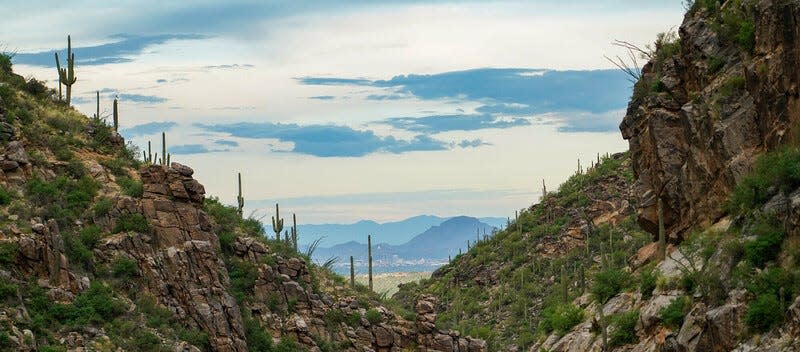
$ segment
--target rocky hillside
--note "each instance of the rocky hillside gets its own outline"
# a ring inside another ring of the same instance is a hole
[[[174,162],[167,166],[138,162],[139,153],[101,119],[85,117],[55,98],[55,93],[34,79],[26,80],[12,72],[9,56],[0,55],[0,278],[0,351],[203,351],[487,351],[486,342],[433,326],[437,316],[434,297],[420,296],[409,312],[359,286],[353,288],[330,270],[310,263],[307,256],[297,252],[284,242],[265,239],[262,224],[253,219],[242,219],[234,208],[222,205],[215,198],[206,198],[205,191],[190,167]]]
[[[665,33],[641,53],[650,60],[643,68],[620,131],[630,143],[629,153],[606,159],[585,174],[577,174],[541,202],[523,211],[520,219],[494,237],[483,242],[438,271],[431,280],[403,287],[396,297],[410,307],[418,294],[431,293],[442,297],[438,326],[458,329],[486,339],[491,350],[570,351],[796,351],[800,345],[800,165],[800,120],[797,109],[798,59],[800,4],[792,0],[702,0],[692,3],[677,34]],[[662,259],[655,241],[658,231],[657,199],[664,203],[664,226],[669,243]]]

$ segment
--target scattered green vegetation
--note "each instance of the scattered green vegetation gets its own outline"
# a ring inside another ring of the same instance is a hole
[[[682,326],[684,318],[691,307],[691,302],[686,296],[682,296],[675,299],[668,305],[659,311],[659,318],[664,326],[674,329],[678,329]]]
[[[621,313],[612,317],[611,322],[612,329],[610,330],[609,337],[609,344],[612,348],[615,347],[638,342],[639,340],[635,330],[635,326],[639,319],[640,313],[638,310],[632,310],[627,312]]]
[[[654,270],[652,266],[640,269],[639,278],[639,290],[641,294],[643,299],[648,299],[652,297],[652,293],[656,286],[658,279],[658,271]]]
[[[134,277],[138,275],[138,265],[136,261],[132,259],[125,257],[120,256],[115,259],[112,264],[111,268],[111,272],[114,277],[121,279],[129,279]]]
[[[621,292],[630,285],[631,279],[630,274],[620,269],[607,269],[598,272],[595,276],[594,284],[591,289],[594,299],[601,303],[605,303],[608,299]]]
[[[560,305],[551,305],[545,308],[542,312],[542,318],[539,324],[539,329],[545,333],[549,333],[554,331],[559,334],[563,334],[570,330],[576,325],[582,321],[584,317],[584,313],[582,309],[571,304],[562,304]]]
[[[733,214],[737,215],[751,212],[762,205],[772,197],[780,192],[784,192],[795,189],[800,186],[800,152],[800,148],[794,147],[784,147],[777,150],[763,154],[756,161],[751,172],[740,181],[734,189],[726,209]]]
[[[15,263],[19,252],[19,248],[17,244],[13,242],[0,242],[0,267],[4,267],[11,264]]]
[[[145,233],[149,231],[149,226],[146,218],[142,214],[136,213],[124,213],[116,220],[116,224],[113,230],[114,233],[116,233],[132,231],[141,233]]]
[[[373,308],[370,309],[366,311],[365,317],[372,325],[377,324],[381,322],[382,318],[381,313],[377,310]]]
[[[133,179],[127,176],[121,176],[116,178],[116,182],[121,188],[123,194],[133,197],[137,198],[141,198],[143,195],[143,185],[141,181]]]
[[[749,304],[747,312],[745,316],[745,321],[747,325],[759,332],[765,332],[769,330],[783,319],[783,311],[780,302],[776,296],[771,294],[762,294]]]

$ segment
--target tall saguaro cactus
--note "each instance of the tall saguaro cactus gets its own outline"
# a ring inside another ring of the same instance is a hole
[[[547,195],[547,191],[545,181],[546,180],[542,179],[542,198],[543,198]]]
[[[74,54],[71,49],[71,38],[68,34],[67,62],[67,67],[62,69],[60,61],[57,52],[55,54],[55,59],[59,76],[59,83],[64,85],[66,88],[66,101],[68,105],[71,103],[71,97],[72,85],[76,82],[77,78],[74,72]]]
[[[283,230],[284,220],[280,218],[279,211],[279,206],[276,202],[276,215],[272,217],[272,221],[273,231],[275,232],[276,236],[276,240],[280,241],[281,237],[281,231]]]
[[[240,217],[243,217],[244,199],[242,195],[242,190],[241,173],[238,173],[238,194],[237,198],[238,206],[237,211]]]
[[[96,112],[94,116],[95,119],[99,120],[100,118],[100,98],[99,91],[96,91]]]
[[[368,235],[368,282],[370,291],[373,291],[373,263],[371,244],[371,235]]]
[[[168,161],[169,163],[167,151],[166,142],[165,132],[162,132],[162,159],[161,157],[162,162],[162,166],[169,166]]]
[[[296,215],[297,214],[293,213],[293,225],[291,229],[292,240],[292,244],[295,251],[297,251],[298,247],[297,243],[298,237],[297,226]]]
[[[353,256],[350,256],[350,284],[351,288],[355,289],[355,277],[354,264],[354,260]]]
[[[117,132],[118,130],[119,123],[118,104],[118,98],[115,97],[114,101],[113,102],[113,123],[114,131]],[[98,111],[98,117],[99,115],[99,109]],[[98,99],[99,101],[99,97],[98,95]]]

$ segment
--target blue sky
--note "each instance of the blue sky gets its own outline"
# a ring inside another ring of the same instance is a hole
[[[573,172],[577,160],[626,149],[617,128],[630,95],[630,83],[602,57],[620,53],[610,42],[619,38],[643,45],[680,22],[683,10],[680,1],[412,1],[202,1],[86,1],[79,3],[9,3],[2,6],[15,14],[0,27],[0,47],[15,52],[16,71],[55,83],[53,51],[64,53],[67,32],[71,34],[78,67],[74,106],[90,115],[94,110],[94,93],[100,90],[102,115],[109,115],[111,99],[120,98],[122,134],[141,147],[161,148],[160,132],[166,132],[172,160],[191,165],[208,192],[231,204],[235,199],[235,174],[242,171],[248,210],[262,215],[276,202],[310,222],[349,222],[365,219],[388,221],[421,214],[504,216],[537,200],[542,178],[553,188]],[[31,29],[32,23],[49,23]]]

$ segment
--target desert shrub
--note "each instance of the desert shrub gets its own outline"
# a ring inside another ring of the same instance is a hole
[[[238,260],[232,260],[228,262],[228,269],[231,282],[231,292],[234,297],[240,304],[253,293],[253,288],[258,274],[255,265],[249,262]]]
[[[263,329],[255,319],[245,317],[244,320],[244,324],[247,343],[249,351],[260,352],[273,352],[272,336],[266,332],[264,328]]]
[[[12,196],[4,187],[0,187],[0,205],[8,205],[11,201],[13,197]]]
[[[16,298],[19,286],[13,283],[5,281],[0,282],[0,302],[4,301],[8,299],[12,299]]]
[[[760,332],[765,332],[769,330],[783,319],[783,310],[777,297],[771,294],[762,294],[749,304],[747,312],[745,316],[745,322],[752,328]]]
[[[599,302],[604,303],[610,298],[619,293],[630,285],[630,274],[620,269],[607,269],[597,273],[591,290],[593,297]]]
[[[4,74],[8,74],[12,73],[12,65],[13,67],[12,60],[13,54],[8,53],[4,52],[0,52],[0,73]]]
[[[612,322],[613,329],[610,331],[609,338],[609,342],[611,346],[621,346],[626,344],[630,344],[638,342],[638,336],[636,335],[635,326],[639,319],[640,314],[638,310],[634,310],[619,314],[613,317]]]
[[[143,233],[147,232],[149,230],[149,226],[146,218],[142,214],[136,213],[127,213],[121,215],[117,220],[113,232],[116,233],[131,231]]]
[[[737,215],[747,213],[759,207],[777,193],[790,191],[800,186],[800,148],[785,147],[781,149],[761,155],[754,164],[753,170],[736,185],[726,206],[729,212]]]
[[[113,261],[111,268],[112,275],[117,278],[124,279],[129,279],[138,275],[138,263],[134,260],[126,257],[120,256]]]
[[[746,289],[756,295],[761,295],[770,294],[780,298],[787,302],[793,300],[796,284],[794,274],[780,267],[771,267],[762,271],[754,278],[746,284]],[[781,297],[781,291],[783,288],[783,297]]]
[[[659,312],[659,318],[664,326],[676,329],[681,327],[685,316],[691,307],[691,302],[687,297],[682,296],[675,299],[668,305],[662,308]]]
[[[72,234],[68,234],[63,236],[65,248],[65,253],[71,263],[78,264],[83,268],[88,270],[91,267],[93,256],[91,249],[86,247],[86,246],[80,239],[79,235]]]
[[[366,311],[365,317],[370,323],[374,325],[380,323],[382,319],[382,317],[381,313],[377,310],[373,308],[370,309]]]
[[[202,351],[210,350],[210,344],[209,337],[207,333],[201,330],[197,329],[180,329],[178,332],[178,336],[181,340],[185,341],[198,348]]]
[[[744,248],[744,256],[747,261],[758,267],[763,267],[766,263],[775,259],[779,253],[785,234],[780,225],[776,224],[774,219],[766,218],[761,218],[755,223],[751,229],[752,233],[756,236],[755,240],[745,243]]]
[[[92,211],[95,217],[103,216],[108,214],[113,207],[113,201],[106,197],[102,197],[97,200],[94,205]]]
[[[648,268],[643,268],[639,275],[639,290],[641,294],[643,299],[648,299],[652,297],[652,293],[656,286],[658,280],[658,276],[656,271],[651,268],[653,267],[646,267]]]
[[[121,176],[116,178],[116,182],[121,187],[122,193],[131,197],[140,198],[143,196],[143,185],[141,181],[132,179],[132,178],[125,176]]]
[[[583,310],[571,304],[563,304],[559,305],[552,305],[546,308],[542,312],[542,318],[539,324],[539,328],[543,331],[547,333],[554,331],[560,334],[563,334],[572,329],[572,328],[583,320],[584,314]]]
[[[72,303],[68,305],[54,302],[48,311],[48,315],[55,321],[64,323],[71,326],[83,326],[89,324],[101,324],[105,322],[109,322],[122,314],[127,310],[123,302],[114,299],[112,289],[96,281],[91,284],[89,289],[78,295]]]
[[[129,345],[131,349],[138,351],[155,351],[161,344],[161,340],[155,335],[148,331],[139,329],[135,331],[132,337]]]
[[[19,248],[17,244],[13,242],[0,242],[0,266],[4,267],[15,263],[19,252]]]

